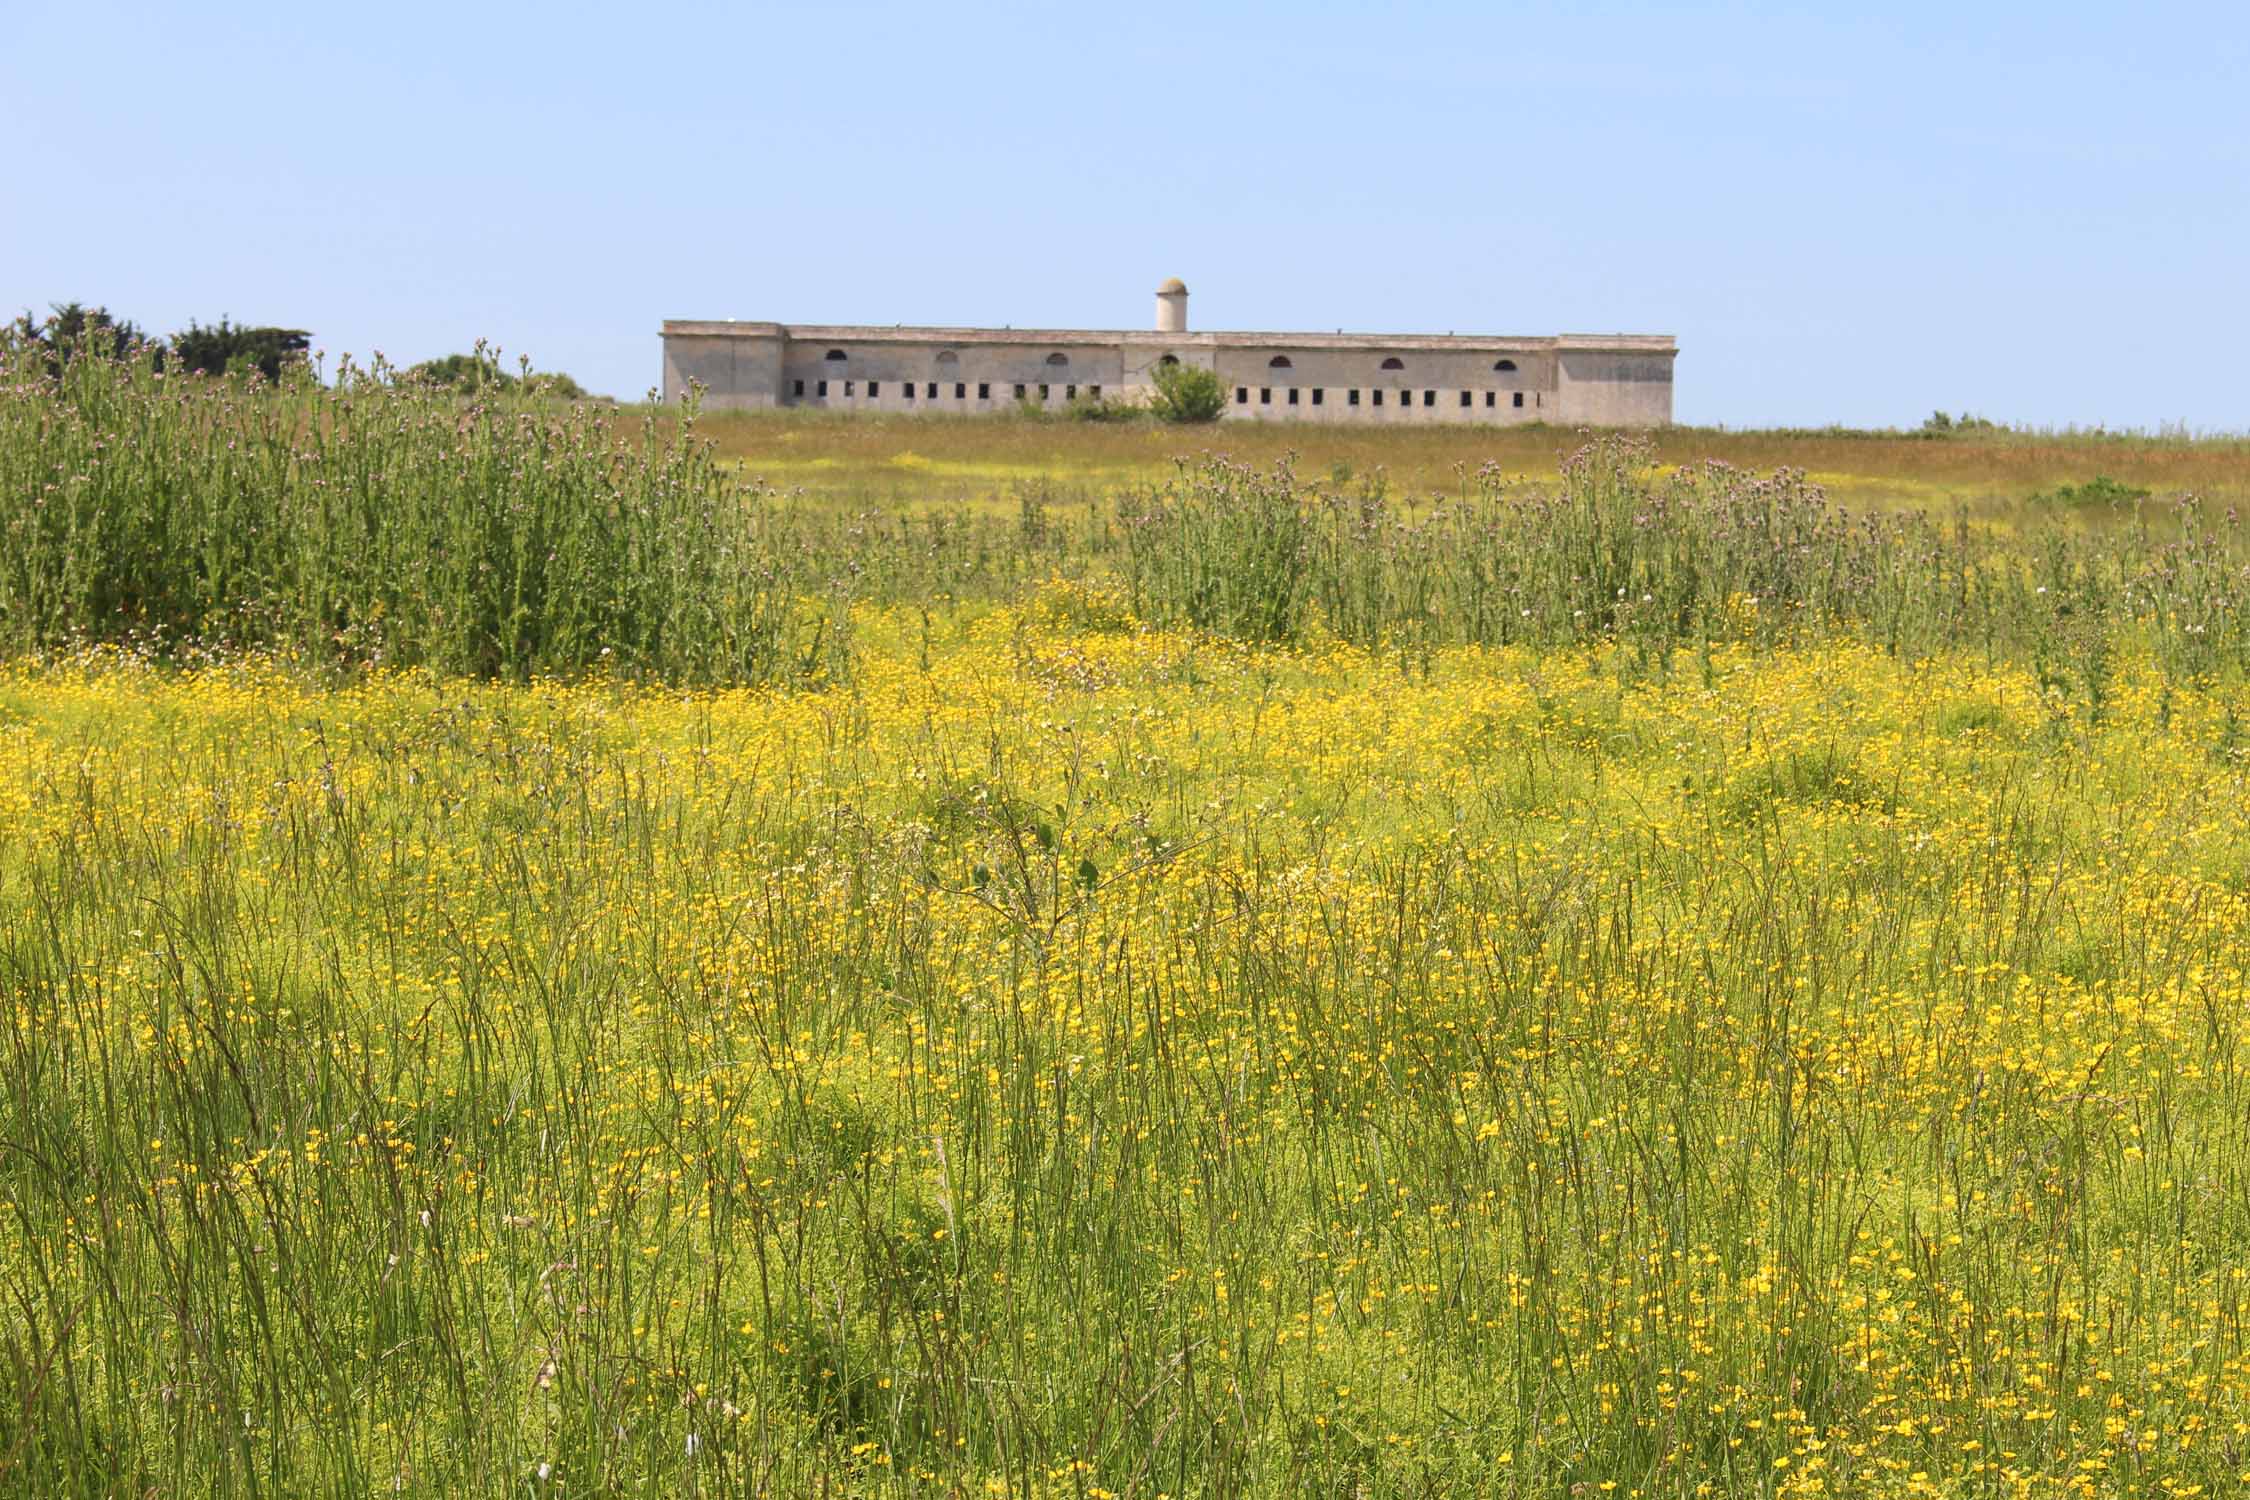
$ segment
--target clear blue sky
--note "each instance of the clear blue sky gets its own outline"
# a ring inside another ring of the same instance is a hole
[[[1649,331],[1679,336],[1677,414],[1683,422],[1913,424],[1937,407],[2028,423],[2250,429],[2250,15],[2230,4],[1561,5],[1225,6],[800,3],[785,7],[14,3],[1,8],[0,309],[98,301],[158,332],[221,316],[310,327],[320,348],[413,361],[488,339],[627,398],[657,381],[662,317],[1145,327],[1159,279],[1187,279],[1194,327],[1460,332]]]

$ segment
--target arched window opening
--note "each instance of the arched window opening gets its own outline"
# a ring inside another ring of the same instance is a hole
[[[1292,368],[1292,361],[1286,355],[1276,355],[1269,362],[1269,368],[1278,369],[1285,369]]]
[[[1403,360],[1396,357],[1390,357],[1383,361],[1380,368],[1386,371],[1403,371],[1405,367]]]
[[[1066,367],[1069,363],[1068,355],[1057,351],[1047,356],[1045,363],[1050,366],[1057,367]]]
[[[848,357],[845,351],[841,349],[831,349],[824,355],[825,361],[838,362],[845,361]]]
[[[1176,366],[1180,362],[1177,355],[1168,353],[1161,357],[1158,363],[1164,366]]]
[[[1504,358],[1497,361],[1493,367],[1496,372],[1513,372],[1517,371],[1517,364],[1511,359]]]
[[[952,366],[958,364],[958,357],[955,351],[949,350],[943,350],[936,356],[936,363],[942,366]]]

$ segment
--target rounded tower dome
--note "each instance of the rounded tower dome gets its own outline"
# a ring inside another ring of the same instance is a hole
[[[1156,294],[1157,303],[1155,329],[1160,332],[1185,332],[1186,326],[1188,288],[1178,277],[1172,277],[1165,280],[1158,288]]]

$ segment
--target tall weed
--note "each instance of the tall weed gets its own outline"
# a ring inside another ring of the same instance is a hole
[[[332,385],[299,371],[277,384],[160,372],[152,358],[74,360],[54,379],[22,348],[0,349],[0,639],[18,652],[95,638],[166,650],[184,644],[287,649],[309,659],[418,666],[464,675],[513,679],[600,667],[690,682],[763,682],[828,677],[842,668],[842,615],[825,559],[808,550],[790,515],[722,469],[687,421],[661,432],[645,417],[622,428],[607,410],[492,389],[469,400],[347,363]]]

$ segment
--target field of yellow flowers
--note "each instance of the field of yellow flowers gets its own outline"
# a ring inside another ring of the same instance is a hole
[[[2152,1496],[2241,1493],[2250,1480],[2250,1058],[2243,1055],[2250,885],[2243,694],[2119,649],[2097,712],[2032,667],[1964,648],[1911,657],[1849,640],[1715,647],[1649,672],[1622,640],[1384,652],[1323,633],[1268,647],[1141,623],[1107,585],[1056,582],[957,608],[857,605],[850,683],[687,691],[600,677],[510,684],[383,667],[333,680],[275,654],[160,667],[114,649],[18,658],[0,690],[0,1489],[37,1493],[895,1495]]]

